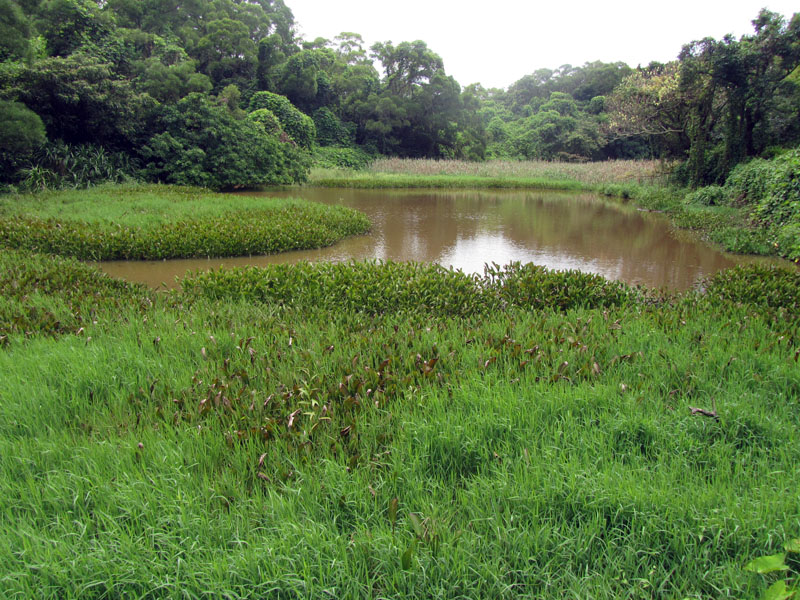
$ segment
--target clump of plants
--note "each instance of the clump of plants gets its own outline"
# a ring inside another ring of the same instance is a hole
[[[190,297],[212,299],[235,298],[250,302],[306,308],[338,309],[374,314],[414,311],[444,315],[472,316],[512,307],[531,309],[554,309],[564,311],[579,307],[590,308],[621,306],[634,302],[636,293],[624,283],[608,281],[600,276],[573,271],[552,271],[540,266],[515,262],[503,267],[495,264],[486,266],[484,275],[474,275],[428,263],[388,262],[308,263],[227,269],[190,274],[182,282],[184,293]]]
[[[777,575],[778,577],[761,596],[762,600],[787,600],[795,596],[800,587],[800,539],[794,539],[784,544],[785,552],[773,555],[762,556],[752,560],[745,566],[745,570],[759,574],[772,579]]]
[[[135,307],[143,311],[150,307],[155,299],[153,293],[143,285],[129,283],[109,277],[93,267],[73,259],[33,254],[25,251],[5,250],[0,253],[0,287],[3,291],[0,301],[0,344],[7,342],[10,334],[22,334],[28,336],[36,334],[56,335],[76,332],[100,319],[107,319],[121,310]]]
[[[8,197],[0,205],[0,212],[5,218],[0,221],[0,247],[68,256],[84,260],[150,259],[243,256],[328,246],[345,237],[366,232],[371,226],[366,216],[350,208],[297,201],[256,201],[241,197],[216,196],[199,190],[163,187],[131,188],[98,191],[92,196],[96,203],[63,192],[56,195]]]
[[[765,309],[783,310],[796,316],[800,314],[800,271],[754,265],[736,267],[719,272],[704,282],[704,286],[707,296],[715,300],[746,304]]]
[[[724,186],[714,185],[700,188],[687,194],[683,200],[687,205],[704,206],[741,207],[748,221],[736,227],[720,227],[713,237],[731,250],[762,254],[773,253],[796,261],[800,259],[800,148],[780,154],[770,160],[758,158],[736,166],[726,180]]]

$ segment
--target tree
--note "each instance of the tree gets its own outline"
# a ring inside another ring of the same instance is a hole
[[[326,72],[332,67],[335,61],[335,54],[331,49],[307,49],[291,55],[280,68],[278,82],[278,89],[282,95],[286,96],[294,105],[306,113],[310,113],[329,102],[331,90],[330,80]]]
[[[46,138],[44,124],[39,116],[24,105],[16,102],[0,101],[0,175],[6,180],[10,180],[23,162],[32,156],[35,150],[46,142]]]
[[[31,46],[29,40],[32,34],[31,24],[18,4],[11,0],[0,0],[0,61],[13,60],[29,60],[31,56]]]
[[[763,9],[753,23],[756,34],[742,36],[738,41],[728,35],[719,41],[708,38],[685,45],[680,55],[681,90],[689,109],[689,128],[690,146],[687,170],[689,182],[696,185],[723,181],[734,165],[746,157],[758,155],[771,143],[779,143],[785,139],[776,123],[797,116],[796,108],[781,115],[787,105],[780,101],[787,96],[796,96],[797,90],[788,78],[800,63],[800,15],[796,14],[788,24],[781,15]]]
[[[100,56],[107,60],[111,59],[116,50],[112,46],[114,42],[113,33],[115,25],[112,15],[101,10],[97,2],[90,0],[46,0],[42,6],[39,28],[44,38],[49,55],[66,57],[80,48],[90,54]]]
[[[282,128],[295,143],[304,148],[310,148],[316,137],[315,125],[312,119],[297,109],[286,97],[266,91],[262,91],[253,95],[250,101],[248,111],[250,112],[264,108],[272,112],[279,120]]]
[[[373,57],[381,62],[385,75],[385,84],[391,94],[402,97],[410,97],[413,93],[415,87],[430,81],[436,72],[443,70],[443,61],[438,55],[431,51],[423,41],[419,40],[412,42],[401,42],[396,48],[390,41],[376,43],[371,48]]]
[[[151,97],[136,91],[130,80],[115,78],[109,65],[80,53],[64,58],[48,58],[22,68],[0,70],[0,89],[4,98],[22,102],[42,118],[50,139],[60,139],[69,144],[81,144],[90,143],[104,146],[108,149],[133,152],[147,134],[147,118],[157,104]]]
[[[163,131],[151,137],[142,153],[147,162],[145,172],[150,179],[184,185],[196,185],[219,189],[227,189],[279,183],[296,183],[305,179],[309,162],[292,144],[283,144],[276,138],[267,134],[262,125],[251,119],[238,119],[224,106],[214,103],[202,94],[194,93],[181,100],[174,106],[164,107],[159,120]]]
[[[245,87],[255,75],[257,64],[257,46],[249,36],[249,31],[244,23],[228,18],[215,20],[208,24],[206,34],[197,42],[197,53],[201,70],[210,76],[216,90],[233,83]]]
[[[680,88],[680,64],[676,61],[665,64],[654,63],[647,67],[638,69],[626,77],[605,100],[605,107],[609,117],[604,129],[612,140],[647,139],[658,155],[670,157],[682,157],[689,146],[689,139],[686,128],[688,117],[688,107]]]

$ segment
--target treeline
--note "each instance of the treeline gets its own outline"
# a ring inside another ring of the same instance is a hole
[[[297,38],[292,11],[280,0],[104,0],[0,0],[0,176],[5,184],[32,189],[132,178],[222,188],[304,181],[313,157],[321,163],[357,166],[375,155],[481,160],[495,158],[585,161],[615,158],[663,157],[685,161],[680,176],[693,185],[721,182],[737,162],[796,144],[800,136],[798,66],[800,62],[800,21],[763,10],[754,22],[755,33],[741,38],[706,39],[686,45],[677,61],[634,69],[625,64],[596,62],[535,71],[504,90],[461,85],[445,71],[443,60],[422,41],[375,44],[368,49],[358,33],[310,41]]]

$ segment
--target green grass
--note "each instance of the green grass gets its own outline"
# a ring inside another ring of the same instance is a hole
[[[84,190],[49,192],[32,195],[7,195],[0,198],[0,246],[74,257],[85,260],[146,259],[241,256],[314,248],[330,245],[347,236],[367,232],[370,223],[365,216],[351,209],[287,199],[259,198],[211,193],[200,189],[169,186],[108,186]]]
[[[797,273],[753,268],[732,270],[705,284],[706,291],[665,298],[631,291],[608,300],[610,291],[590,276],[495,268],[483,278],[463,278],[436,268],[387,264],[287,267],[196,275],[182,290],[137,306],[88,304],[96,316],[79,335],[9,332],[0,356],[0,596],[11,598],[428,598],[620,598],[756,597],[768,583],[742,568],[752,557],[778,552],[783,542],[800,534],[797,478],[800,327]],[[46,279],[61,263],[20,253],[0,264],[0,273],[24,262],[28,280]],[[40,292],[51,299],[70,287],[107,289],[107,280],[77,268],[67,279]],[[396,278],[417,282],[409,296],[399,296],[388,284]],[[716,409],[718,419],[691,413],[689,407]],[[557,307],[536,301],[545,293],[561,299]]]

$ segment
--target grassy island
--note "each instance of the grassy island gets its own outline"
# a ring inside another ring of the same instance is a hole
[[[87,260],[150,259],[244,256],[327,246],[347,236],[366,232],[370,225],[366,217],[354,210],[294,200],[246,197],[227,194],[218,194],[199,188],[151,185],[116,186],[110,185],[93,188],[0,196],[0,245],[7,248],[24,249]]]

